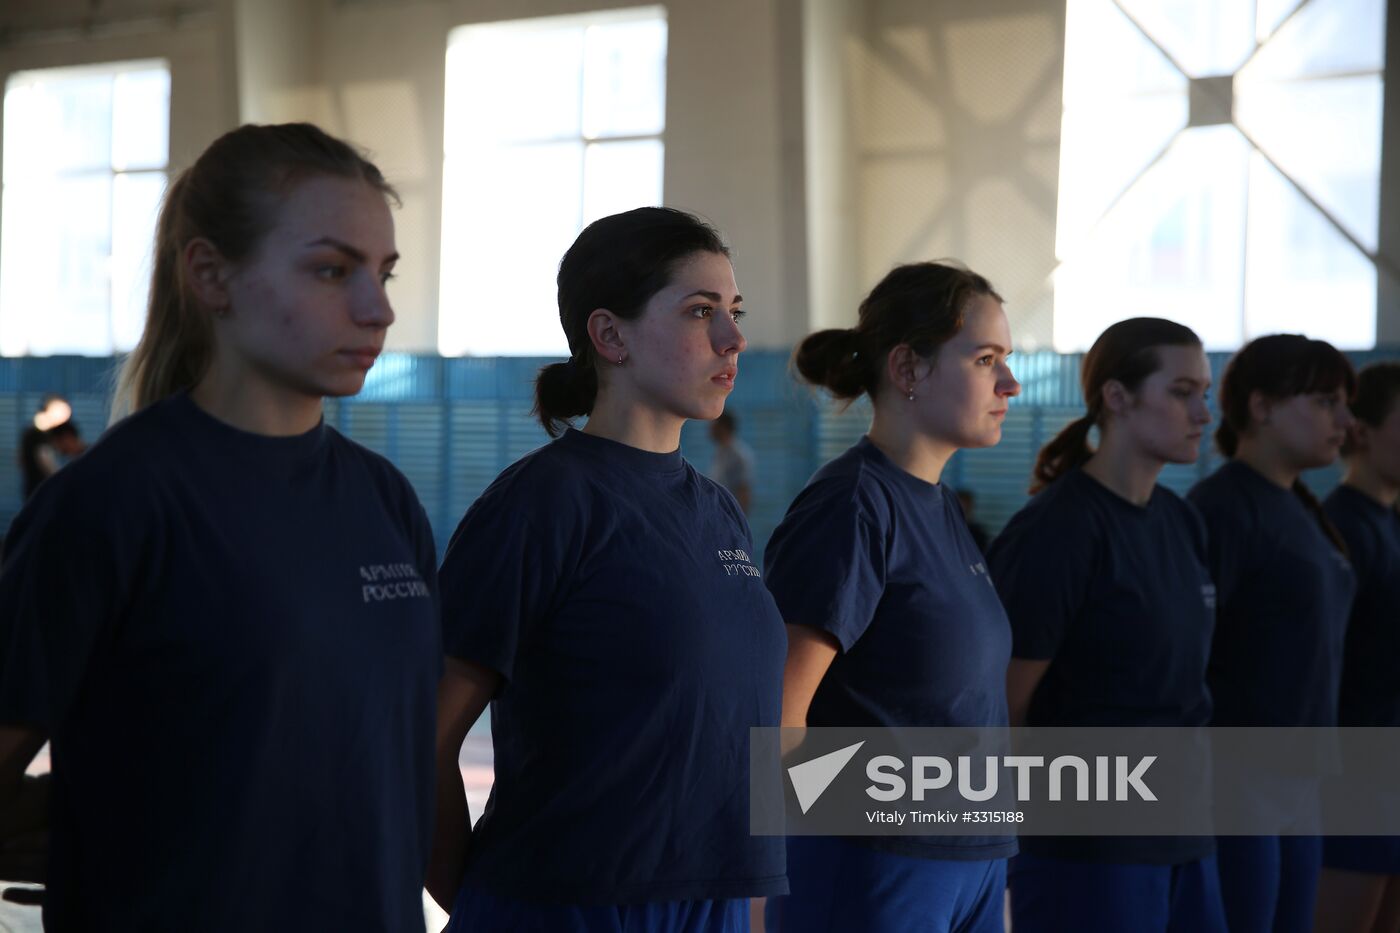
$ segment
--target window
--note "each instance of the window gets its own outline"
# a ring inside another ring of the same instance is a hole
[[[4,100],[3,209],[0,213],[0,356],[68,354],[103,356],[133,348],[144,326],[155,221],[168,176],[170,70],[164,61],[140,61],[89,67],[17,72],[7,81]]]
[[[558,317],[555,278],[560,257],[584,226],[603,215],[661,202],[667,26],[661,7],[461,27],[450,33],[447,53],[442,252],[439,312],[439,351],[444,355],[568,355]]]
[[[1262,333],[1302,332],[1350,350],[1375,346],[1380,148],[1386,8],[1383,0],[1069,0],[1056,247],[1054,342],[1060,352],[1083,351],[1110,322],[1142,313],[1175,319],[1196,329],[1211,350],[1229,350]]]

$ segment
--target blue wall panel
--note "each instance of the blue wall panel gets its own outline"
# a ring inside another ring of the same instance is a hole
[[[372,371],[361,395],[327,403],[326,419],[345,434],[393,459],[413,483],[430,517],[441,551],[465,509],[512,460],[548,441],[543,429],[529,416],[535,372],[548,360],[528,358],[460,358],[386,354]],[[786,507],[814,470],[858,439],[868,425],[869,405],[863,401],[845,408],[793,381],[785,351],[755,351],[744,354],[730,408],[741,421],[741,434],[754,449],[757,463],[757,486],[751,522],[760,551]],[[1024,503],[1032,465],[1039,447],[1082,411],[1078,383],[1079,355],[1017,354],[1011,363],[1024,388],[1009,412],[1000,446],[956,454],[944,475],[947,483],[977,493],[979,520],[994,532]],[[90,440],[105,426],[115,363],[107,359],[57,357],[0,359],[0,527],[6,527],[22,502],[16,452],[18,438],[46,392],[59,392],[72,401],[77,419]],[[1220,463],[1207,438],[1199,464],[1169,467],[1162,476],[1164,484],[1181,492]],[[706,424],[691,422],[681,434],[684,454],[701,469],[708,467],[713,451]],[[1332,488],[1341,472],[1336,466],[1305,477],[1320,493]],[[1358,367],[1376,359],[1400,357],[1400,351],[1351,354]],[[1210,359],[1217,378],[1229,355],[1216,353]]]

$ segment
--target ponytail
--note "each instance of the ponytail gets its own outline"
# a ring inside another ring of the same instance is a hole
[[[113,420],[139,410],[156,401],[194,386],[205,374],[213,355],[213,333],[211,321],[188,296],[183,280],[180,251],[184,239],[181,235],[182,199],[188,184],[187,172],[175,181],[166,193],[159,216],[146,324],[140,341],[124,362],[119,375],[112,410]]]
[[[550,364],[541,368],[535,383],[535,401],[532,413],[540,422],[550,437],[557,437],[563,432],[572,418],[592,412],[598,391],[597,373],[591,360],[585,364],[572,358],[564,362]]]
[[[849,329],[828,329],[811,334],[801,342],[795,350],[792,362],[800,376],[809,383],[827,389],[838,399],[852,401],[867,392],[873,397],[878,376],[874,362],[869,355],[860,353],[860,338],[857,331]]]
[[[1033,478],[1029,492],[1035,494],[1065,474],[1083,465],[1094,454],[1088,443],[1088,437],[1096,421],[1096,415],[1093,411],[1071,422],[1040,450],[1033,471]]]

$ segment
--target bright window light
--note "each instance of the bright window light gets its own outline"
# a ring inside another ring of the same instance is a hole
[[[439,351],[444,355],[567,355],[558,317],[555,278],[560,257],[583,227],[600,216],[661,202],[667,25],[661,6],[591,14],[465,26],[451,31],[447,53],[442,251],[439,316]]]
[[[1061,352],[1084,351],[1107,325],[1130,316],[1151,315],[1177,320],[1197,330],[1210,350],[1232,350],[1249,339],[1272,332],[1301,332],[1351,350],[1375,347],[1381,126],[1385,0],[1068,0],[1055,288],[1054,345]]]
[[[0,196],[0,356],[72,354],[103,356],[132,349],[142,334],[149,286],[150,256],[158,208],[167,183],[170,77],[164,61],[138,61],[98,66],[16,72],[7,80],[4,102],[3,186]]]

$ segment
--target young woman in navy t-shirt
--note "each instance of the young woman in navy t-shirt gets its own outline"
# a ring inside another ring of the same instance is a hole
[[[999,441],[1010,398],[1020,391],[1007,363],[1012,341],[1001,299],[982,275],[938,262],[896,267],[863,300],[856,328],[817,332],[800,343],[794,361],[804,379],[841,399],[872,398],[873,417],[867,436],[816,473],[791,506],[766,549],[766,579],[789,630],[789,648],[783,684],[783,726],[913,726],[978,727],[1007,725],[1004,679],[1011,641],[1007,620],[954,493],[940,482],[945,464],[958,449],[989,447]],[[1013,838],[962,836],[854,839],[792,836],[787,841],[791,895],[768,903],[769,930],[808,931],[951,929],[976,933],[1001,930],[1005,860],[1016,848]]]
[[[1207,676],[1214,706],[1211,725],[1232,727],[1335,727],[1344,636],[1356,583],[1343,540],[1299,475],[1334,462],[1352,419],[1346,402],[1356,387],[1352,365],[1331,344],[1297,335],[1271,335],[1249,342],[1228,363],[1219,390],[1222,420],[1216,432],[1216,444],[1229,460],[1188,494],[1207,524],[1211,570],[1217,593],[1217,618]],[[1318,789],[1313,779],[1275,779],[1265,788],[1256,784],[1244,804],[1260,806],[1260,819],[1286,818],[1278,835],[1222,836],[1216,839],[1220,878],[1230,933],[1287,933],[1311,930],[1320,864],[1320,842],[1317,833]],[[1215,771],[1233,785],[1237,767],[1217,758]],[[1237,807],[1235,801],[1217,799],[1217,806]]]
[[[430,891],[452,914],[450,930],[653,931],[704,933],[748,929],[749,898],[785,891],[782,839],[749,836],[749,728],[778,725],[784,643],[782,624],[757,568],[748,526],[733,496],[683,460],[678,445],[685,420],[717,418],[733,387],[745,341],[739,325],[743,312],[727,250],[716,231],[686,212],[643,208],[600,219],[585,229],[564,256],[558,273],[559,314],[572,357],[542,369],[536,385],[536,413],[555,440],[508,467],[467,511],[441,566],[447,667],[439,704],[439,809]],[[457,760],[463,738],[490,702],[496,781],[481,820],[470,827]],[[571,418],[588,415],[581,431],[568,426]]]
[[[147,323],[122,375],[118,399],[131,414],[40,488],[11,526],[0,584],[0,750],[6,795],[21,789],[20,774],[46,737],[52,747],[52,845],[44,923],[48,930],[422,930],[422,884],[431,836],[434,698],[441,662],[432,536],[408,481],[385,460],[324,425],[322,400],[359,392],[394,319],[385,287],[397,258],[388,186],[378,170],[349,146],[306,124],[242,127],[217,139],[168,189],[159,220]]]
[[[1208,568],[1204,525],[1193,507],[1156,482],[1165,464],[1195,462],[1209,415],[1206,396],[1212,377],[1199,337],[1184,326],[1154,317],[1116,322],[1097,339],[1082,361],[1081,380],[1087,410],[1039,452],[1030,501],[999,534],[987,558],[1011,622],[1014,642],[1007,683],[1011,720],[1016,725],[1071,727],[1193,727],[1206,725],[1212,708],[1204,677],[1214,623],[1214,589]],[[1013,927],[1019,933],[1096,931],[1100,933],[1225,933],[1224,918],[1211,837],[1025,837],[1009,871]],[[1100,432],[1096,448],[1088,443],[1092,429]],[[1202,795],[1210,794],[1203,765]]]
[[[1324,510],[1345,539],[1358,584],[1346,638],[1338,716],[1340,727],[1400,728],[1400,513],[1396,507],[1400,494],[1400,362],[1370,364],[1358,374],[1357,392],[1349,407],[1355,419],[1343,450],[1347,468],[1344,480],[1324,501]],[[1318,933],[1397,933],[1400,929],[1400,836],[1336,836],[1323,839],[1323,870],[1315,916]],[[1396,787],[1390,788],[1391,819],[1396,805]]]

